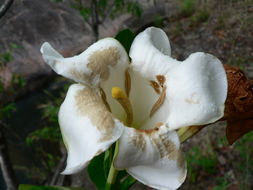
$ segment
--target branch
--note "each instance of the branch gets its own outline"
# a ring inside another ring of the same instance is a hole
[[[62,171],[64,167],[67,155],[66,152],[62,157],[55,169],[55,171],[49,184],[50,186],[57,185],[59,184],[57,184],[59,177],[59,176]]]
[[[91,3],[92,17],[92,29],[94,34],[95,40],[96,42],[98,39],[98,35],[99,37],[98,30],[99,21],[98,19],[97,0],[93,0]]]
[[[98,22],[101,24],[109,17],[112,12],[114,7],[115,7],[115,3],[113,2],[106,12],[106,13],[103,17],[103,19]]]
[[[8,152],[6,140],[4,136],[3,128],[4,127],[0,126],[0,164],[4,180],[6,184],[7,188],[7,190],[17,190],[18,183],[17,185],[17,183],[15,174],[11,164]]]
[[[0,8],[0,18],[3,17],[8,10],[11,6],[14,1],[15,0],[6,0]]]

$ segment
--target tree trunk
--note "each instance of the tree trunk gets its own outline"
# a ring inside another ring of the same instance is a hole
[[[16,179],[16,177],[13,169],[12,166],[9,156],[8,152],[6,138],[5,140],[3,129],[1,125],[0,127],[0,164],[4,180],[6,184],[7,188],[7,190],[17,190],[18,186]]]
[[[3,17],[8,10],[11,6],[14,1],[15,0],[6,0],[0,7],[0,18]]]
[[[97,1],[95,0],[93,0],[91,3],[92,19],[91,24],[92,22],[92,26],[93,34],[96,42],[98,40],[99,36],[99,23],[98,14],[97,5]]]

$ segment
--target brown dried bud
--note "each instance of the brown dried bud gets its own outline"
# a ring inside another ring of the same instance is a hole
[[[228,65],[224,65],[224,67],[226,71],[228,83],[228,94],[227,99],[225,103],[225,112],[224,119],[227,120],[236,120],[253,118],[253,80],[247,80],[247,79],[244,73],[239,68],[230,66]]]
[[[221,120],[227,120],[226,136],[230,144],[234,143],[238,139],[245,134],[252,130],[253,130],[253,80],[248,80],[243,72],[238,68],[227,65],[223,65],[226,71],[228,83],[228,95],[225,104],[225,112],[224,116]]]

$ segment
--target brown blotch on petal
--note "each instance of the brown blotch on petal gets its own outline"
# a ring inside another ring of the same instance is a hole
[[[90,119],[93,125],[102,133],[102,137],[100,140],[101,142],[109,140],[112,138],[113,132],[114,127],[115,123],[113,119],[112,115],[108,110],[103,101],[96,90],[92,88],[88,87],[85,87],[87,88],[78,91],[75,97],[76,104],[79,114],[86,116]]]
[[[168,158],[170,160],[176,160],[178,156],[178,150],[175,144],[170,140],[168,138],[167,134],[161,134],[157,136],[152,138],[152,141],[153,143],[156,147],[157,148],[161,158]]]
[[[193,95],[192,93],[190,97],[185,99],[185,103],[186,102],[190,104],[199,104],[200,103],[196,96],[196,93],[193,93]]]
[[[185,161],[183,152],[180,150],[178,152],[177,162],[177,166],[181,169],[185,167]]]
[[[162,93],[160,92],[160,88],[159,84],[155,81],[152,81],[151,79],[150,84],[153,89],[154,89],[157,94],[158,94]]]
[[[142,133],[138,133],[138,132],[133,136],[131,137],[131,141],[139,150],[144,151],[145,151],[146,146],[146,142],[143,134]]]
[[[161,86],[162,87],[163,87],[166,80],[165,76],[163,75],[157,75],[156,77],[158,81]]]
[[[92,70],[91,78],[93,78],[97,75],[101,76],[99,77],[105,80],[108,79],[110,73],[109,66],[113,66],[117,64],[120,58],[120,54],[118,49],[115,47],[111,47],[103,50],[99,50],[95,52],[89,57],[87,67]]]
[[[81,81],[85,81],[90,82],[91,80],[90,76],[86,74],[81,71],[79,71],[76,69],[70,69],[69,74],[70,72],[70,76],[71,75],[76,79]]]
[[[161,122],[159,122],[155,124],[155,129],[157,129],[165,124]]]

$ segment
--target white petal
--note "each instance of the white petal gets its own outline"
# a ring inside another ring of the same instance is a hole
[[[227,80],[225,71],[221,62],[215,57],[209,54],[201,53],[192,54],[178,66],[168,72],[166,81],[167,91],[167,97],[169,105],[169,113],[168,124],[172,130],[181,127],[193,125],[201,125],[214,122],[223,117],[224,113],[224,105],[227,95]]]
[[[182,153],[180,149],[180,144],[179,139],[176,132],[172,131],[168,131],[168,127],[164,126],[160,126],[160,127],[153,130],[146,131],[142,131],[131,128],[125,128],[124,132],[121,137],[119,141],[119,151],[117,156],[114,162],[114,166],[119,169],[126,169],[128,173],[141,182],[153,188],[165,190],[177,189],[184,181],[186,176],[186,170],[184,158]]]
[[[63,173],[64,174],[70,174],[75,173],[79,171],[85,167],[93,157],[103,152],[108,149],[110,145],[118,139],[122,133],[123,129],[123,125],[118,121],[114,119],[109,111],[108,111],[96,89],[88,87],[78,84],[73,84],[69,89],[66,97],[63,103],[60,108],[59,115],[59,122],[64,142],[68,151],[67,166]]]
[[[123,47],[118,41],[112,38],[105,38],[95,43],[82,53],[80,55],[67,58],[63,58],[57,51],[53,49],[49,43],[44,43],[41,48],[41,52],[44,59],[46,63],[50,65],[55,72],[65,77],[84,84],[91,85],[97,85],[101,81],[107,80],[109,78],[111,69],[117,67],[128,67],[129,59],[128,61],[128,56]]]
[[[133,69],[140,72],[144,76],[151,79],[156,75],[163,75],[168,72],[168,70],[178,64],[178,61],[171,58],[171,50],[169,41],[165,33],[160,28],[150,27],[145,30],[136,36],[132,44],[130,51],[130,56],[132,60],[132,64]]]

